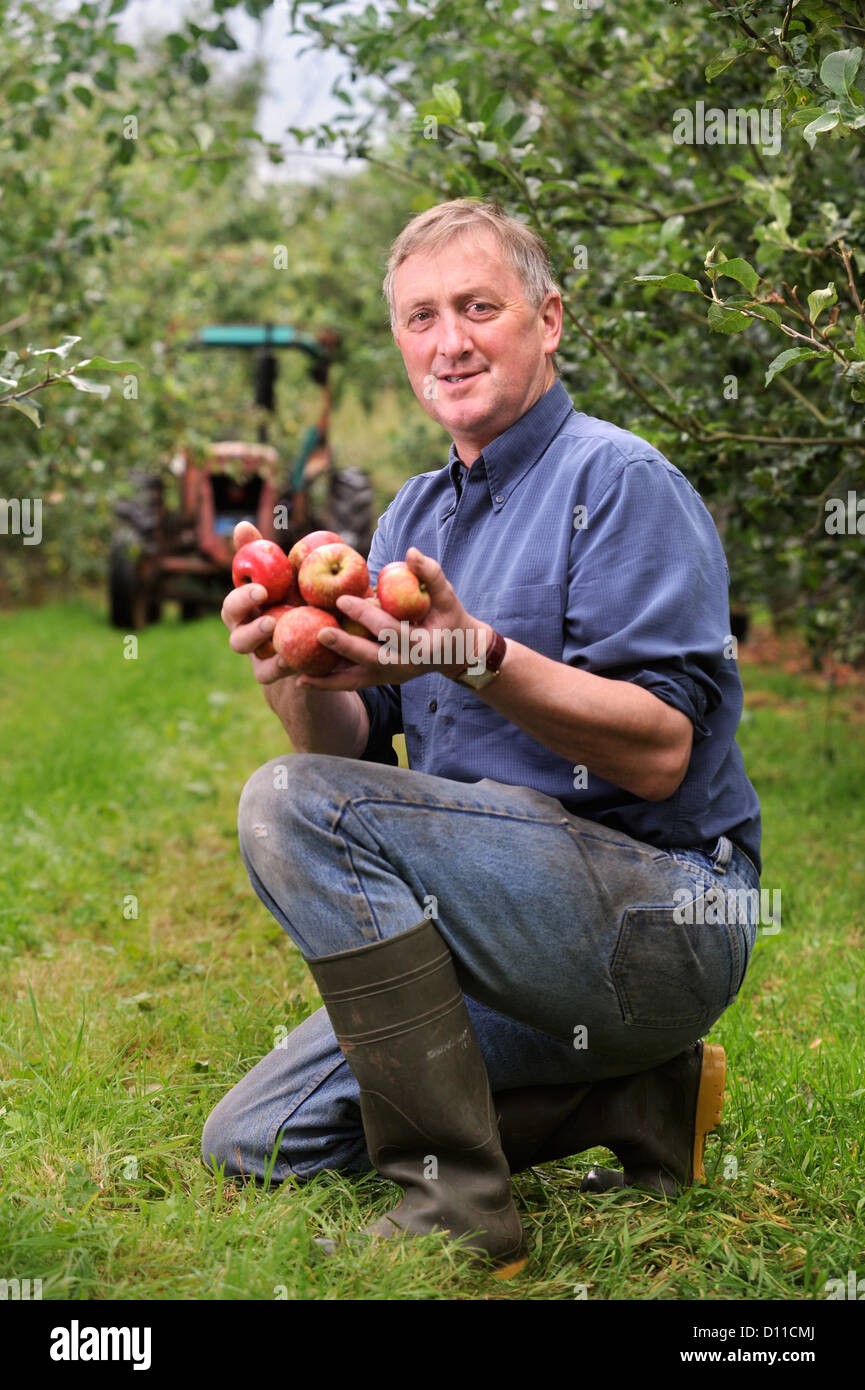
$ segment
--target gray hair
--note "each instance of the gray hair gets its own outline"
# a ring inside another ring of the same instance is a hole
[[[519,220],[508,215],[497,202],[470,198],[461,198],[437,205],[419,214],[408,223],[392,244],[382,288],[388,304],[392,331],[396,329],[394,286],[395,273],[404,260],[415,251],[437,250],[463,231],[487,227],[493,233],[503,258],[509,261],[521,282],[527,301],[537,309],[549,293],[562,294],[553,277],[548,250],[542,238]]]

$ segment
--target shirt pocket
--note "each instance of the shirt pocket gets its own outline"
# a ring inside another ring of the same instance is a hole
[[[564,598],[562,585],[555,583],[504,586],[499,589],[488,588],[480,592],[469,608],[473,616],[489,624],[505,638],[509,637],[551,659],[561,661],[564,638]],[[483,709],[489,716],[490,708],[466,686],[460,685],[463,710]]]

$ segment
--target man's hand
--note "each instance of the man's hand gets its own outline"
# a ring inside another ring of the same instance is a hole
[[[492,630],[468,614],[436,560],[412,546],[405,555],[406,564],[426,586],[431,600],[430,610],[422,622],[412,627],[402,623],[408,637],[408,646],[424,658],[400,665],[382,658],[386,650],[379,640],[381,634],[396,634],[390,641],[395,645],[401,626],[399,621],[368,600],[346,595],[336,600],[339,611],[367,627],[373,635],[370,640],[332,629],[322,631],[322,642],[343,657],[343,665],[326,677],[299,676],[297,685],[329,690],[354,690],[381,684],[398,684],[434,671],[452,677],[474,663],[474,656]],[[429,637],[412,639],[411,635],[426,632]],[[448,655],[463,658],[445,662]]]
[[[267,598],[267,592],[262,584],[245,584],[228,592],[222,607],[221,617],[230,634],[230,647],[236,652],[249,655],[255,678],[263,687],[297,674],[278,654],[268,658],[259,658],[254,654],[272,634],[276,625],[275,619],[261,609]],[[235,551],[255,540],[261,539],[261,533],[250,522],[241,522],[234,528],[233,539]]]

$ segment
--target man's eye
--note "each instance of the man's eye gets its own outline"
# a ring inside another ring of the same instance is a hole
[[[483,311],[490,309],[492,306],[486,302],[480,301],[475,301],[468,307],[479,309]]]
[[[421,315],[427,314],[428,315],[430,311],[424,310],[417,311],[410,316],[409,323],[414,323],[419,319]]]

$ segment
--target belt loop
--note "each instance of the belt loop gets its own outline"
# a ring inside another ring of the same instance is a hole
[[[726,873],[726,867],[730,861],[732,853],[732,843],[727,836],[722,835],[719,838],[712,857],[715,861],[716,872],[722,873]]]

